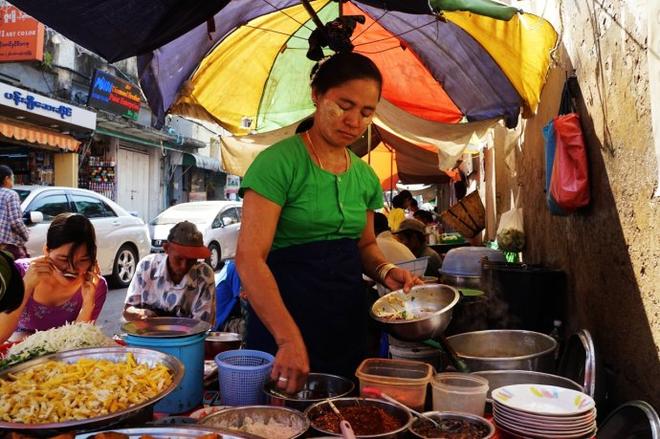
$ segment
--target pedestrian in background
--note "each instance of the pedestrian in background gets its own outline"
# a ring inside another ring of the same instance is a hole
[[[20,199],[17,193],[12,189],[14,185],[14,175],[12,169],[5,165],[0,165],[0,250],[4,250],[12,254],[15,259],[25,258],[29,257],[25,245],[29,237],[29,232],[23,221],[20,205]]]

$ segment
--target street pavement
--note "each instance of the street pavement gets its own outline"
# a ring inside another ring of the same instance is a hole
[[[97,320],[97,325],[101,326],[103,333],[110,336],[121,332],[121,316],[126,292],[126,288],[122,289],[113,289],[108,291],[105,303]]]

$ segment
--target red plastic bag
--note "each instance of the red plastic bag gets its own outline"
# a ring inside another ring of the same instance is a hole
[[[570,113],[553,118],[556,135],[556,148],[550,187],[551,194],[559,207],[568,212],[574,211],[589,204],[590,200],[590,193],[588,173],[588,163],[586,149],[578,113]]]

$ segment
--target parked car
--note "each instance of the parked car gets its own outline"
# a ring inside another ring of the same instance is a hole
[[[208,263],[215,270],[221,268],[224,260],[235,257],[241,218],[242,203],[233,201],[203,201],[199,202],[191,202],[178,204],[169,208],[162,212],[149,223],[152,252],[163,252],[162,243],[167,240],[170,229],[179,222],[186,220],[194,223],[203,235],[204,243],[209,249],[211,253]]]
[[[107,277],[112,285],[119,288],[127,287],[136,271],[137,263],[150,252],[149,233],[146,224],[139,218],[132,215],[111,200],[93,191],[64,187],[15,185],[14,189],[19,195],[25,222],[29,229],[30,235],[26,247],[31,256],[41,255],[45,244],[47,231],[53,218],[60,213],[69,212],[80,213],[89,218],[95,228],[97,243],[97,257],[102,274]]]

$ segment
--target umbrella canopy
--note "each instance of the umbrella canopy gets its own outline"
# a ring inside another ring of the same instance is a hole
[[[396,188],[396,184],[399,179],[397,172],[396,155],[394,149],[389,147],[381,142],[374,149],[369,151],[362,159],[372,167],[379,179],[383,190],[392,190]]]
[[[535,111],[550,62],[550,54],[557,41],[557,34],[548,22],[532,14],[515,14],[508,22],[461,11],[438,14],[430,12],[427,1],[413,1],[410,8],[425,4],[426,13],[411,13],[385,9],[376,5],[389,2],[315,0],[310,3],[324,24],[342,15],[362,15],[366,22],[357,25],[352,36],[354,50],[371,58],[379,67],[384,76],[383,97],[396,106],[415,116],[431,121],[449,123],[505,118],[509,126],[516,125],[521,107],[528,112]],[[304,6],[295,0],[245,1],[234,0],[215,15],[215,30],[210,41],[207,29],[199,26],[149,55],[140,58],[141,84],[154,113],[162,119],[166,111],[216,121],[233,133],[244,134],[249,131],[264,132],[287,126],[313,112],[309,88],[309,75],[313,62],[307,58],[308,40],[315,26]]]
[[[111,62],[152,51],[189,31],[207,20],[225,6],[230,0],[161,0],[155,1],[129,0],[10,0],[12,4],[41,22],[56,30],[78,44],[98,54]]]

